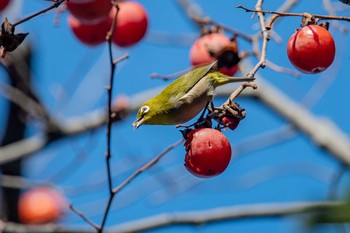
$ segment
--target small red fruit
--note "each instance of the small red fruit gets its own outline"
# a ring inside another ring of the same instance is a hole
[[[185,166],[189,172],[198,177],[206,178],[215,176],[221,174],[227,167],[230,161],[231,157],[231,147],[230,143],[226,137],[219,131],[211,128],[201,128],[199,129],[194,129],[187,135],[187,139],[185,143],[186,151],[185,162]]]
[[[111,17],[107,17],[107,18],[103,20],[93,24],[85,24],[78,19],[72,15],[68,15],[68,24],[75,36],[83,43],[89,45],[97,45],[102,43],[106,41],[106,35],[107,33],[110,29],[112,23],[112,19]]]
[[[232,76],[237,72],[238,68],[237,64],[239,60],[238,56],[237,51],[231,51],[232,43],[230,39],[225,35],[221,33],[211,33],[203,36],[197,39],[192,46],[190,50],[190,55],[189,53],[191,64],[194,66],[208,64],[218,59],[219,61],[219,71],[224,74]]]
[[[310,25],[302,28],[293,34],[290,38],[287,45],[287,54],[290,61],[297,69],[304,73],[313,74],[321,72],[328,68],[332,63],[334,59],[336,50],[334,41],[332,35],[324,28],[320,26],[316,25]]]
[[[0,0],[0,11],[4,10],[8,5],[10,1],[11,0]]]
[[[109,0],[68,0],[70,1],[66,2],[67,8],[70,12],[73,15],[82,22],[86,24],[90,23],[88,22],[96,23],[97,21],[101,21],[101,19],[108,17],[110,11],[112,7],[111,1]]]
[[[118,4],[120,9],[118,13],[117,23],[113,37],[113,42],[117,45],[121,47],[125,47],[133,45],[140,41],[144,36],[147,30],[148,22],[148,17],[146,11],[143,6],[136,2],[127,1],[125,2],[121,2]]]
[[[239,124],[240,120],[238,118],[228,117],[224,117],[222,118],[220,123],[225,127],[227,127],[231,129],[231,130],[235,130]]]
[[[20,219],[22,223],[29,224],[41,224],[53,222],[59,219],[64,212],[66,211],[67,205],[65,200],[61,193],[54,189],[50,187],[46,187],[36,187],[29,190],[21,195],[18,206],[18,210]]]

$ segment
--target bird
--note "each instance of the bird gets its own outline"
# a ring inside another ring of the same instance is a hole
[[[163,89],[160,93],[149,99],[139,108],[136,118],[132,125],[134,128],[138,128],[142,125],[176,125],[184,123],[192,119],[212,101],[215,90],[218,86],[233,82],[254,81],[256,78],[234,78],[213,70],[217,62],[217,60],[207,65],[202,66],[192,70],[178,78]]]

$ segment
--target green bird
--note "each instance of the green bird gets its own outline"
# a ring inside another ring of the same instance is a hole
[[[211,100],[217,87],[232,82],[252,81],[256,78],[234,78],[212,70],[212,69],[216,62],[211,63],[211,64],[197,68],[185,74],[171,83],[158,94],[145,102],[138,110],[136,121],[132,125],[136,128],[146,124],[155,125],[173,125],[185,123],[195,117]]]

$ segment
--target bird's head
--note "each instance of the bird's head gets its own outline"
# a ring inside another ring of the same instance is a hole
[[[143,105],[143,106],[139,108],[136,119],[132,125],[132,126],[136,128],[140,127],[143,123],[145,123],[151,118],[150,111],[150,107],[147,105]]]
[[[162,125],[177,124],[178,122],[176,118],[176,114],[174,112],[173,105],[167,101],[161,101],[161,99],[157,98],[153,98],[142,104],[144,105],[139,108],[136,118],[135,122],[131,125],[136,128],[146,124],[149,125]]]

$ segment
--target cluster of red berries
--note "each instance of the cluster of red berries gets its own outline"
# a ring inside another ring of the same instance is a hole
[[[112,5],[110,0],[71,0],[66,3],[67,8],[70,13],[68,20],[68,24],[76,37],[83,43],[89,45],[97,45],[106,41],[106,36],[112,25],[112,23],[116,13],[116,8]],[[148,22],[147,12],[141,4],[131,1],[127,1],[118,3],[119,10],[112,40],[113,43],[121,47],[125,47],[133,45],[140,41],[144,37],[147,30]]]

